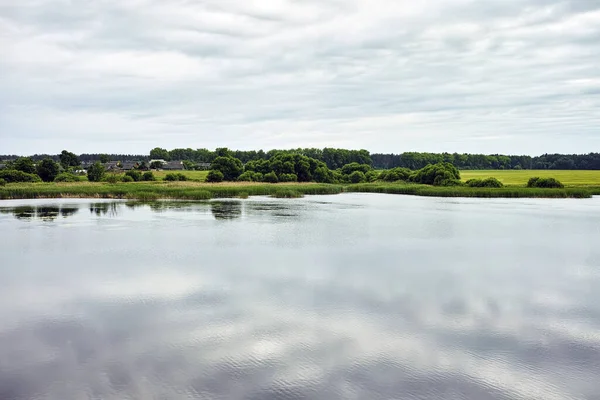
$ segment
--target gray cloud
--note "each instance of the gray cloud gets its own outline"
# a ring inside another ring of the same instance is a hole
[[[123,2],[113,0],[73,2],[61,0],[0,1],[0,142],[0,153],[59,152],[63,147],[82,152],[105,151],[145,152],[156,145],[167,147],[207,147],[262,148],[308,146],[339,146],[398,152],[411,150],[525,153],[598,151],[599,143],[600,103],[600,5],[594,1],[525,0],[511,1],[424,0],[419,2],[382,0],[370,1],[308,1],[274,0],[253,4],[235,1],[142,0]]]

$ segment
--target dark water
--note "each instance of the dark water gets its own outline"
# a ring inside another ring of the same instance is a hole
[[[401,196],[348,194],[291,200],[257,199],[206,203],[161,203],[137,206],[125,203],[61,200],[0,202],[0,399],[544,399],[600,399],[600,198],[585,200],[499,200],[435,199]]]

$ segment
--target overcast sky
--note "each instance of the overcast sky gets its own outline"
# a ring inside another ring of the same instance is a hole
[[[238,149],[320,147],[365,148],[375,152],[432,151],[540,154],[546,152],[581,153],[600,150],[600,0],[254,0],[0,0],[0,153],[56,153],[64,148],[77,152],[147,153],[152,147],[228,147]]]

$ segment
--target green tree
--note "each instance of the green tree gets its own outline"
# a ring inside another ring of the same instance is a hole
[[[36,167],[32,159],[28,157],[20,157],[15,160],[12,166],[12,169],[24,172],[30,174],[35,174],[36,172]]]
[[[210,170],[205,181],[213,183],[222,182],[224,178],[224,174],[221,171],[217,170]]]
[[[171,160],[170,154],[166,149],[160,148],[159,147],[152,149],[150,152],[150,158],[153,159],[161,159],[167,161]]]
[[[355,184],[358,183],[362,183],[366,181],[366,179],[365,174],[361,171],[353,171],[349,176],[349,178],[350,182]]]
[[[101,163],[108,163],[110,161],[110,157],[106,154],[100,154],[99,159]]]
[[[153,169],[161,169],[163,167],[163,163],[160,161],[152,161],[154,162],[150,163],[150,168]]]
[[[89,167],[87,175],[88,175],[88,180],[91,182],[100,182],[104,176],[105,172],[105,167],[99,162],[95,163]]]
[[[68,170],[71,167],[76,167],[80,166],[81,163],[78,156],[76,154],[66,151],[68,150],[63,150],[59,156],[61,166],[62,166],[64,170]]]
[[[44,182],[52,182],[58,176],[59,172],[59,165],[50,158],[46,158],[39,163],[36,168],[37,173]]]
[[[224,175],[224,180],[229,181],[234,181],[242,174],[243,170],[243,166],[242,162],[238,159],[230,157],[219,156],[213,160],[211,165],[211,169],[220,171]]]

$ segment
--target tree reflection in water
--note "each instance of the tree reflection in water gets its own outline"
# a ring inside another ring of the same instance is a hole
[[[23,206],[8,208],[4,208],[0,209],[0,214],[12,214],[16,218],[22,220],[32,220],[37,219],[45,221],[54,221],[60,216],[66,218],[75,215],[79,210],[79,208],[74,206],[53,206],[44,205],[40,206]]]

